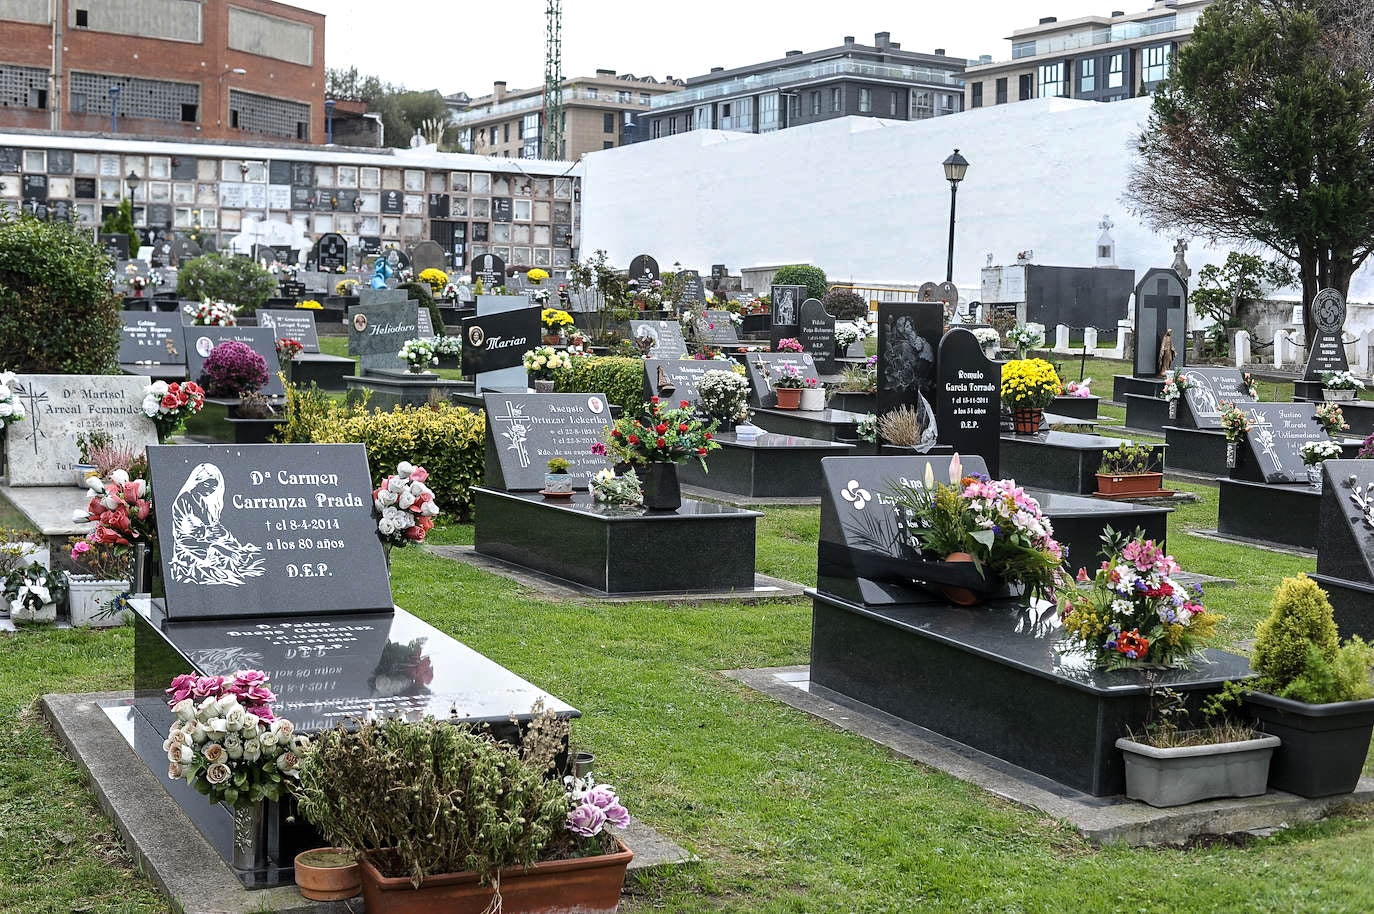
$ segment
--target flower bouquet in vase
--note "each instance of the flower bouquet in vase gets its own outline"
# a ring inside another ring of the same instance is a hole
[[[435,344],[432,340],[424,338],[415,338],[404,342],[401,349],[398,353],[398,357],[407,364],[407,371],[412,374],[425,374],[429,368],[438,364]]]
[[[1226,441],[1226,466],[1230,469],[1237,468],[1240,443],[1253,426],[1253,420],[1247,413],[1232,403],[1224,401],[1220,404],[1222,409],[1219,419]]]
[[[1323,441],[1310,441],[1303,444],[1299,452],[1305,466],[1309,484],[1319,492],[1322,488],[1322,464],[1327,460],[1340,458],[1342,454],[1342,447],[1336,442],[1328,439]]]
[[[1344,416],[1343,410],[1338,403],[1330,402],[1323,402],[1316,407],[1315,415],[1317,420],[1327,434],[1333,437],[1343,431],[1348,431],[1350,427]]]
[[[616,463],[628,464],[640,471],[645,506],[653,510],[675,510],[681,506],[681,494],[676,471],[678,463],[691,459],[697,459],[705,473],[706,456],[720,446],[713,438],[718,425],[713,419],[708,425],[697,418],[688,401],[682,399],[677,407],[665,406],[658,397],[652,397],[635,416],[627,412],[608,429],[605,447]]]
[[[1196,386],[1185,373],[1171,369],[1164,373],[1160,396],[1168,402],[1169,418],[1173,420],[1177,419],[1179,401],[1187,390]]]
[[[163,444],[182,427],[186,420],[200,412],[205,402],[205,391],[194,381],[170,382],[158,380],[146,386],[142,408],[143,413],[153,421],[159,443]]]
[[[545,393],[553,392],[555,383],[555,373],[560,370],[570,368],[572,364],[570,356],[550,346],[542,346],[523,354],[523,364],[532,381],[532,386],[536,392]]]
[[[196,326],[215,326],[228,327],[237,326],[236,312],[240,309],[236,306],[222,301],[205,299],[199,305],[188,304],[183,307],[183,311],[191,317],[191,325]]]
[[[434,526],[434,519],[440,512],[433,490],[427,485],[429,474],[425,468],[403,461],[397,465],[396,473],[383,478],[373,493],[374,515],[377,521],[377,532],[389,556],[391,547],[404,547],[413,543],[423,543],[426,535]]]

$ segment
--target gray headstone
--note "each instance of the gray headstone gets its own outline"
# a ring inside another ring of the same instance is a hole
[[[679,275],[681,282],[681,299],[680,306],[685,307],[690,307],[694,305],[704,305],[707,301],[706,290],[700,273],[695,270],[684,270]]]
[[[271,328],[276,338],[290,338],[295,339],[302,344],[304,353],[316,353],[320,351],[314,314],[308,309],[259,309],[256,313],[259,326]]]
[[[1308,381],[1319,381],[1324,372],[1347,371],[1349,367],[1343,340],[1343,331],[1347,310],[1344,296],[1336,289],[1323,289],[1318,292],[1313,300],[1312,313],[1315,329],[1314,339],[1310,347],[1304,378]]]
[[[676,406],[682,399],[694,404],[698,399],[698,382],[707,371],[730,371],[732,364],[721,360],[667,359],[644,359],[646,391],[648,396],[662,396]],[[666,396],[658,386],[659,368],[675,391]]]
[[[826,310],[818,299],[810,298],[803,302],[800,313],[799,339],[803,347],[815,360],[817,371],[823,374],[832,374],[835,369],[835,320]]]
[[[401,300],[353,305],[348,308],[348,353],[359,357],[362,374],[378,370],[405,370],[407,366],[398,354],[406,341],[417,337],[419,333],[418,316],[419,310],[417,302],[405,299],[405,290],[395,290],[400,292]]]
[[[771,289],[772,313],[772,325],[770,331],[770,343],[775,350],[780,339],[796,337],[799,331],[800,307],[807,294],[805,285],[773,285]]]
[[[1183,392],[1187,410],[1191,413],[1196,428],[1218,430],[1222,428],[1220,418],[1223,403],[1242,405],[1258,401],[1246,392],[1242,372],[1236,369],[1194,367],[1187,370],[1186,375],[1192,386]]]
[[[86,432],[104,430],[122,443],[137,447],[157,443],[154,423],[142,411],[142,404],[149,377],[133,375],[19,375],[13,386],[26,411],[26,418],[7,427],[5,441],[10,484],[17,486],[75,485],[74,466],[80,462],[76,436]]]
[[[1183,282],[1172,269],[1155,268],[1148,271],[1135,290],[1135,333],[1134,374],[1139,377],[1152,377],[1160,374],[1158,355],[1166,330],[1173,330],[1173,345],[1177,354],[1172,368],[1179,369],[1185,366],[1187,349],[1187,297]]]
[[[707,310],[696,323],[694,338],[697,342],[715,345],[732,345],[741,343],[730,311]]]
[[[270,397],[285,396],[280,374],[280,362],[275,348],[276,334],[271,328],[262,326],[252,327],[245,326],[225,327],[185,326],[183,330],[184,338],[184,348],[187,358],[188,378],[199,383],[205,360],[216,346],[228,341],[236,341],[249,346],[264,360],[268,374],[268,382],[260,391]]]
[[[163,365],[186,365],[181,314],[170,312],[147,312],[123,311],[121,315],[123,325],[118,359],[121,364],[145,363]]]
[[[630,338],[639,345],[642,353],[643,348],[639,341],[645,339],[653,339],[653,344],[648,353],[650,357],[662,359],[676,359],[687,353],[686,346],[679,323],[675,321],[652,321],[630,320]]]
[[[1000,461],[1001,407],[1000,391],[1001,365],[987,358],[976,337],[967,329],[953,328],[941,338],[938,353],[937,426],[939,443],[951,445],[960,455],[977,455],[985,461],[992,476],[998,476]]]
[[[432,240],[424,240],[414,245],[410,251],[411,264],[416,276],[425,269],[431,268],[447,271],[447,261],[443,248],[436,242]]]
[[[559,457],[570,461],[569,472],[578,488],[585,487],[592,476],[607,466],[606,457],[592,454],[592,446],[605,440],[605,431],[612,421],[609,403],[604,394],[526,394],[486,393],[484,397],[487,419],[487,456],[486,485],[512,490],[542,490],[548,460]]]
[[[1315,415],[1316,403],[1250,403],[1243,408],[1253,424],[1246,436],[1248,451],[1246,464],[1237,474],[1268,483],[1293,483],[1306,481],[1306,470],[1300,455],[1302,445],[1311,441],[1327,440],[1328,436],[1317,421]]]
[[[761,407],[774,407],[778,403],[774,383],[784,367],[795,367],[804,379],[819,380],[817,366],[812,356],[807,353],[766,353],[761,352],[747,354],[746,367],[749,375],[753,399]]]

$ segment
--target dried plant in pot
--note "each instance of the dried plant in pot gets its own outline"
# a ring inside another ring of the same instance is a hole
[[[924,408],[919,411],[909,406],[902,406],[876,418],[876,429],[877,439],[880,443],[879,453],[890,452],[886,449],[899,449],[920,452],[928,451],[936,442],[936,437],[929,421],[929,412]]]
[[[239,401],[236,411],[236,417],[244,419],[268,419],[276,416],[276,412],[269,399],[261,393],[255,392],[246,392],[239,395]]]

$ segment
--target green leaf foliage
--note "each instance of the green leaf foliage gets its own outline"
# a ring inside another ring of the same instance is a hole
[[[409,299],[417,301],[420,307],[429,311],[436,336],[446,336],[441,312],[431,290],[427,284],[416,281],[411,282],[401,283],[398,287],[406,290]]]
[[[838,288],[828,291],[821,299],[822,303],[828,313],[838,320],[846,320],[853,321],[867,318],[870,310],[868,302],[859,294],[851,290]]]
[[[1333,663],[1340,645],[1331,605],[1325,594],[1311,578],[1301,574],[1283,580],[1275,591],[1268,617],[1258,625],[1251,665],[1261,676],[1258,687],[1272,694],[1280,694],[1294,682],[1304,676],[1309,667],[1310,646],[1325,663]]]
[[[611,402],[630,412],[638,412],[645,401],[646,380],[643,360],[636,358],[614,357],[573,358],[571,368],[560,370],[555,376],[555,391],[570,393],[604,393]]]
[[[190,260],[178,270],[178,295],[184,299],[199,301],[206,299],[221,300],[240,307],[243,314],[251,314],[271,297],[278,283],[274,277],[250,258],[224,254],[209,254]]]
[[[112,293],[109,282],[110,261],[92,241],[90,232],[71,223],[42,221],[27,215],[14,215],[0,207],[0,368],[26,373],[102,374],[115,371],[121,328],[120,299]]]
[[[807,287],[807,298],[823,299],[827,292],[828,285],[825,271],[818,267],[801,264],[783,266],[779,269],[772,280],[773,285],[801,285]]]

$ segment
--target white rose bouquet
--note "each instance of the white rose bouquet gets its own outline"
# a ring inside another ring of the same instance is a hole
[[[405,341],[398,354],[401,359],[407,363],[410,372],[420,374],[427,368],[438,363],[435,343],[429,339],[417,338]]]
[[[412,543],[421,543],[434,525],[434,519],[440,512],[433,491],[426,485],[429,475],[427,469],[402,461],[397,467],[396,473],[383,479],[373,493],[374,515],[377,519],[377,532],[384,545],[403,547]]]
[[[545,380],[552,379],[555,371],[571,367],[571,358],[566,354],[550,346],[540,346],[523,354],[523,363],[526,370],[534,379]]]
[[[15,372],[5,371],[0,373],[0,427],[26,419],[26,414],[23,404],[14,388],[16,377]]]
[[[188,304],[183,307],[183,311],[192,316],[192,326],[236,326],[237,322],[235,315],[239,308],[226,302],[206,299],[198,305]]]

